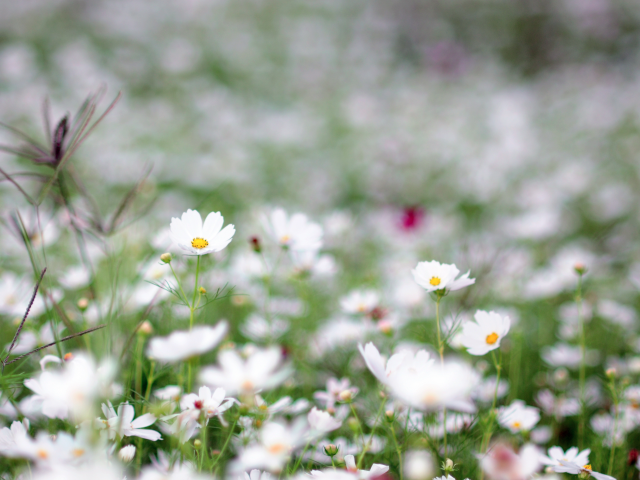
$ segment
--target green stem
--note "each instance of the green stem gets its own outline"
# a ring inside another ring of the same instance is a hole
[[[236,417],[229,431],[229,434],[219,454],[218,453],[218,457],[211,467],[211,471],[213,471],[214,466],[215,467],[222,457],[229,443],[234,431],[236,425],[238,420],[238,417]]]
[[[579,427],[578,442],[579,448],[582,449],[584,444],[584,438],[586,406],[586,390],[585,386],[586,370],[586,363],[585,359],[586,353],[586,341],[583,316],[582,311],[582,274],[579,272],[576,294],[576,301],[578,313],[578,317],[580,328],[580,341],[581,359],[579,375],[580,401],[581,407]]]
[[[198,291],[198,284],[200,264],[200,255],[198,255],[197,258],[196,272],[194,290],[190,307],[190,325],[189,329],[191,330],[193,327],[194,317],[194,313],[196,305],[196,299]]]
[[[618,422],[618,397],[615,384],[615,378],[611,376],[610,384],[610,388],[612,393],[614,405],[614,422],[612,436],[612,444],[610,454],[608,469],[608,475],[611,476],[613,468],[616,446],[616,438]]]
[[[362,460],[366,452],[364,448],[364,442],[365,442],[363,429],[362,428],[362,423],[361,423],[354,406],[353,403],[348,404],[350,405],[351,411],[353,415],[357,422],[359,431],[360,431],[360,435],[362,439],[363,447],[363,451],[360,456],[357,463],[357,468],[359,469],[361,465]],[[356,443],[357,445],[357,440]]]
[[[437,291],[436,294],[437,297],[436,302],[436,317],[437,331],[438,347],[441,363],[441,365],[444,365],[444,343],[441,337],[440,314],[440,302],[443,295],[445,291]],[[443,415],[444,427],[443,432],[444,456],[446,461],[447,455],[447,430],[446,426],[447,418],[447,410],[445,406],[443,409]]]
[[[362,459],[370,447],[371,443],[372,443],[376,428],[381,414],[382,414],[384,407],[386,403],[386,397],[382,402],[375,419],[369,439],[367,443],[363,445],[362,451],[358,459],[358,465],[362,464],[361,463]],[[364,435],[363,440],[364,442]]]
[[[395,446],[398,457],[399,464],[399,468],[400,480],[403,480],[403,466],[401,450],[400,446],[398,442],[394,426],[394,424],[390,424],[389,427],[391,431]]]
[[[207,450],[207,425],[208,423],[206,418],[203,418],[203,424],[201,430],[201,439],[200,437],[201,442],[200,463],[200,472],[203,468],[204,460]]]
[[[171,263],[169,263],[170,268],[179,288],[180,291],[186,304],[188,305],[188,298],[182,287],[181,283]]]
[[[146,412],[149,399],[151,390],[154,380],[154,376],[155,362],[151,360],[150,372],[147,381],[147,387],[145,395],[144,402],[143,413],[145,413]]]
[[[481,447],[481,451],[486,453],[491,436],[493,432],[493,426],[495,415],[495,411],[496,405],[501,372],[502,368],[501,365],[501,361],[502,360],[498,361],[495,354],[495,350],[492,350],[492,356],[493,362],[497,372],[496,380],[496,384],[494,392],[494,396],[489,416],[489,422],[486,430],[484,436]]]
[[[296,472],[303,459],[304,455],[308,449],[311,443],[311,441],[309,441],[305,446],[302,452],[299,456],[293,468],[290,472],[291,473]]]

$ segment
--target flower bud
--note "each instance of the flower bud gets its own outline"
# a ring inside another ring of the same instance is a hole
[[[347,403],[351,402],[353,395],[351,391],[349,390],[345,390],[341,392],[340,391],[339,397],[340,401]]]
[[[608,368],[605,373],[608,378],[612,379],[616,377],[617,376],[617,372],[616,368]]]
[[[153,328],[150,322],[148,321],[143,321],[138,330],[138,334],[148,335],[152,333],[153,333]]]
[[[387,410],[385,413],[385,418],[387,422],[392,423],[394,422],[395,418],[395,412],[392,410]]]
[[[202,443],[201,440],[197,439],[194,442],[194,447],[198,448],[201,447]]]
[[[582,275],[584,275],[587,271],[587,269],[585,265],[581,262],[578,262],[574,264],[574,270],[577,274]]]
[[[74,356],[73,353],[69,352],[63,356],[63,360],[65,361],[69,361],[73,360]]]
[[[637,449],[631,449],[628,454],[628,458],[627,463],[630,467],[634,465],[638,462],[639,452]]]
[[[118,458],[119,456],[120,460],[126,463],[132,461],[135,456],[136,452],[136,447],[133,445],[129,445],[120,449],[118,453]]]
[[[89,304],[89,300],[86,298],[83,297],[79,299],[77,303],[77,307],[82,311],[84,311],[88,308]]]
[[[355,432],[357,432],[360,426],[360,424],[358,420],[356,418],[352,417],[350,418],[349,418],[347,422],[349,427]]]
[[[161,261],[166,264],[168,264],[170,263],[172,259],[172,255],[170,253],[166,252],[160,256]]]
[[[205,288],[204,287],[200,287],[199,289],[199,293],[202,294],[206,294],[207,292]]]
[[[327,456],[331,457],[335,456],[338,452],[339,451],[339,447],[334,444],[328,444],[323,447],[324,451],[324,452]]]
[[[453,461],[449,458],[448,457],[444,463],[443,461],[442,468],[446,475],[447,475],[454,471],[455,467],[455,465]]]
[[[261,243],[259,237],[255,236],[251,236],[249,240],[252,250],[257,253],[260,253],[262,249],[261,247]]]

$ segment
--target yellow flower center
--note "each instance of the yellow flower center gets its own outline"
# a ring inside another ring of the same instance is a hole
[[[521,423],[517,421],[512,424],[513,428],[519,429],[521,427]]]
[[[260,409],[258,410],[266,411],[268,408],[269,407],[265,404],[263,404],[258,407]]]
[[[79,448],[75,448],[77,449],[72,450],[72,454],[76,457],[80,457],[80,456],[84,455],[85,451],[86,450]]]
[[[195,237],[191,242],[192,247],[198,249],[202,249],[208,246],[209,242],[206,240],[200,237]]]
[[[37,449],[36,455],[41,459],[47,459],[49,456],[49,454],[47,450],[43,449],[39,449],[38,451]]]
[[[267,448],[268,451],[272,454],[278,454],[282,453],[287,450],[287,446],[285,444],[279,443],[275,443]]]
[[[592,468],[590,464],[587,464],[583,466],[583,469],[587,470],[592,471]]]
[[[246,391],[249,391],[254,389],[254,387],[253,383],[249,380],[245,380],[241,385],[241,388]]]
[[[486,337],[486,342],[487,344],[492,345],[496,343],[499,337],[500,336],[496,333],[494,332],[492,333]]]
[[[286,235],[282,235],[280,239],[280,243],[284,244],[288,243],[291,239],[291,237],[289,235],[285,234]]]
[[[438,277],[432,277],[429,282],[432,286],[436,286],[440,285],[441,281],[442,280]]]

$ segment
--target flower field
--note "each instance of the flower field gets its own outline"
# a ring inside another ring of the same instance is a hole
[[[640,440],[640,7],[629,0],[478,0],[431,1],[187,0],[85,2],[74,0],[0,2],[0,377],[0,479],[229,480],[423,480],[638,479]]]

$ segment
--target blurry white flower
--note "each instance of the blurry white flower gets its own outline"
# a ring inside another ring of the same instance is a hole
[[[378,350],[370,341],[363,348],[361,344],[358,347],[371,373],[382,383],[388,385],[393,376],[397,375],[398,371],[405,369],[411,370],[419,374],[429,369],[435,362],[425,350],[418,351],[415,355],[410,350],[404,350],[392,356],[387,362],[383,359]]]
[[[148,466],[143,469],[138,480],[208,480],[212,477],[208,475],[198,473],[193,466],[188,463],[175,462],[171,467],[168,463],[167,466],[155,464],[152,466]]]
[[[460,340],[462,345],[467,348],[468,352],[473,355],[483,355],[495,349],[499,348],[501,339],[508,333],[510,326],[510,321],[509,317],[504,317],[492,311],[490,312],[479,310],[474,314],[475,322],[468,322],[463,325],[463,330]]]
[[[147,356],[152,359],[162,362],[175,362],[208,352],[217,346],[226,334],[228,329],[228,325],[226,321],[221,321],[215,327],[205,326],[197,326],[189,331],[175,331],[166,337],[156,337],[151,339],[147,352]]]
[[[342,425],[342,421],[335,418],[327,412],[319,410],[315,407],[313,407],[307,416],[309,424],[316,434],[323,434],[337,429]]]
[[[508,446],[503,444],[499,444],[489,448],[486,454],[480,457],[480,465],[483,470],[491,480],[528,480],[535,472],[539,471],[541,466],[540,457],[541,453],[536,445],[528,444],[523,445],[518,454],[516,453]]]
[[[277,318],[272,318],[268,320],[261,316],[256,314],[251,314],[240,327],[242,334],[255,341],[275,340],[283,335],[289,328],[289,322],[283,319]]]
[[[330,378],[327,382],[326,387],[326,391],[318,391],[314,393],[314,398],[320,402],[324,402],[327,410],[330,410],[334,408],[335,404],[339,399],[340,394],[347,391],[351,397],[355,396],[359,390],[357,387],[351,387],[350,382],[348,378],[342,378],[340,381],[335,378]]]
[[[491,403],[497,392],[497,398],[501,398],[509,391],[509,384],[507,380],[501,379],[496,392],[496,384],[497,378],[495,375],[482,380],[480,384],[472,391],[472,396],[475,400],[486,403]]]
[[[530,440],[534,443],[541,445],[546,445],[551,439],[553,435],[553,429],[549,426],[539,426],[535,428],[530,432]]]
[[[337,271],[337,267],[335,259],[332,255],[324,254],[321,255],[317,250],[291,250],[290,255],[295,271],[299,273],[307,273],[314,277],[332,277]]]
[[[247,480],[272,480],[273,478],[271,474],[270,473],[261,471],[257,469],[252,469],[249,473],[245,472],[244,475],[244,479]]]
[[[378,306],[380,299],[378,293],[372,290],[355,290],[340,299],[340,306],[345,313],[352,314],[366,314],[368,313]]]
[[[133,445],[128,445],[122,448],[121,448],[119,452],[118,453],[118,457],[124,462],[130,462],[135,457],[136,451],[136,447]]]
[[[589,463],[589,459],[590,449],[579,451],[577,447],[571,447],[565,452],[559,446],[553,446],[548,451],[548,456],[542,455],[541,454],[540,461],[545,465],[554,467],[554,471],[559,472],[564,472],[560,462],[562,460],[580,465],[584,465]],[[556,467],[560,467],[562,470],[556,470]]]
[[[436,261],[424,262],[419,262],[416,267],[412,272],[415,282],[429,292],[446,289],[448,291],[453,291],[461,289],[475,283],[475,279],[469,279],[469,272],[456,279],[460,271],[456,268],[455,264],[441,264]]]
[[[289,219],[284,209],[276,208],[269,216],[262,217],[263,225],[268,234],[279,244],[292,250],[319,250],[322,246],[323,231],[321,226],[308,220],[307,216],[301,213],[293,214]]]
[[[404,475],[409,480],[430,480],[434,472],[434,463],[430,452],[423,450],[413,450],[407,452],[404,461]]]
[[[290,367],[282,365],[283,359],[281,350],[276,347],[265,349],[256,349],[246,361],[234,350],[225,350],[218,355],[219,367],[206,367],[201,370],[199,378],[203,384],[223,387],[230,395],[241,394],[246,395],[255,393],[260,390],[272,388],[284,381],[291,373]]]
[[[242,470],[254,468],[262,468],[272,472],[280,472],[288,461],[293,451],[305,443],[307,424],[306,420],[299,419],[291,425],[278,422],[266,422],[258,432],[256,442],[246,447],[243,451],[239,452],[238,463],[237,467]]]
[[[124,472],[114,463],[110,463],[105,460],[96,460],[78,465],[71,463],[62,463],[56,464],[55,468],[40,468],[34,471],[32,476],[32,480],[85,480],[89,478],[93,480],[123,480],[124,476]]]
[[[565,367],[573,369],[577,369],[580,365],[582,357],[580,346],[575,346],[563,343],[558,343],[555,345],[542,347],[541,352],[541,356],[545,362],[552,366],[559,367]],[[592,350],[587,350],[585,353],[585,362],[591,366],[597,364],[599,357],[598,351]]]
[[[345,455],[344,459],[345,465],[348,471],[352,472],[357,473],[358,479],[363,480],[378,477],[385,473],[389,470],[388,466],[381,464],[373,464],[369,471],[365,470],[358,470],[356,464],[354,455]]]
[[[202,255],[219,251],[225,248],[231,241],[235,233],[235,229],[233,225],[228,225],[223,229],[223,218],[219,212],[215,212],[209,213],[203,224],[202,219],[199,212],[190,209],[183,213],[181,219],[176,218],[172,218],[170,227],[172,241],[182,249],[192,254],[198,255]]]
[[[94,402],[98,397],[111,395],[113,386],[112,382],[115,372],[115,367],[109,360],[98,369],[91,358],[81,355],[77,355],[70,361],[65,363],[62,369],[53,371],[49,370],[41,373],[37,379],[29,379],[24,382],[25,386],[35,392],[33,399],[40,407],[43,414],[48,417],[65,419],[70,415],[76,419],[87,419],[93,417]]]
[[[17,421],[13,421],[10,428],[6,427],[0,429],[0,455],[9,456],[16,456],[16,449],[18,445],[24,443],[28,435],[29,423],[29,419],[25,419],[21,422]]]
[[[610,300],[604,299],[598,302],[597,307],[599,315],[609,321],[613,324],[618,325],[626,330],[633,329],[637,320],[637,316],[634,308]]]
[[[561,473],[569,473],[577,475],[584,474],[588,477],[588,476],[592,476],[598,480],[616,480],[614,477],[604,474],[598,472],[594,472],[589,464],[580,465],[563,459],[559,460],[560,466],[554,467],[554,471]]]
[[[126,403],[119,406],[117,413],[109,402],[109,405],[102,404],[102,409],[105,419],[99,419],[98,427],[102,424],[107,432],[109,439],[119,438],[123,436],[136,436],[153,441],[161,440],[161,434],[156,431],[143,428],[151,425],[156,421],[156,417],[149,413],[143,415],[134,420],[135,410],[133,406]]]
[[[540,414],[538,408],[526,406],[524,402],[520,400],[515,400],[507,407],[503,407],[499,409],[498,417],[498,421],[501,426],[508,429],[513,433],[517,433],[523,431],[529,431],[537,424],[540,419]]]
[[[83,266],[79,265],[70,268],[66,270],[62,276],[58,278],[59,283],[67,290],[74,290],[85,286],[89,284],[90,280],[90,272]]]
[[[543,389],[536,396],[536,403],[541,407],[545,414],[556,417],[557,420],[568,416],[577,415],[581,409],[579,400],[574,398],[555,397],[551,391],[547,389]]]

